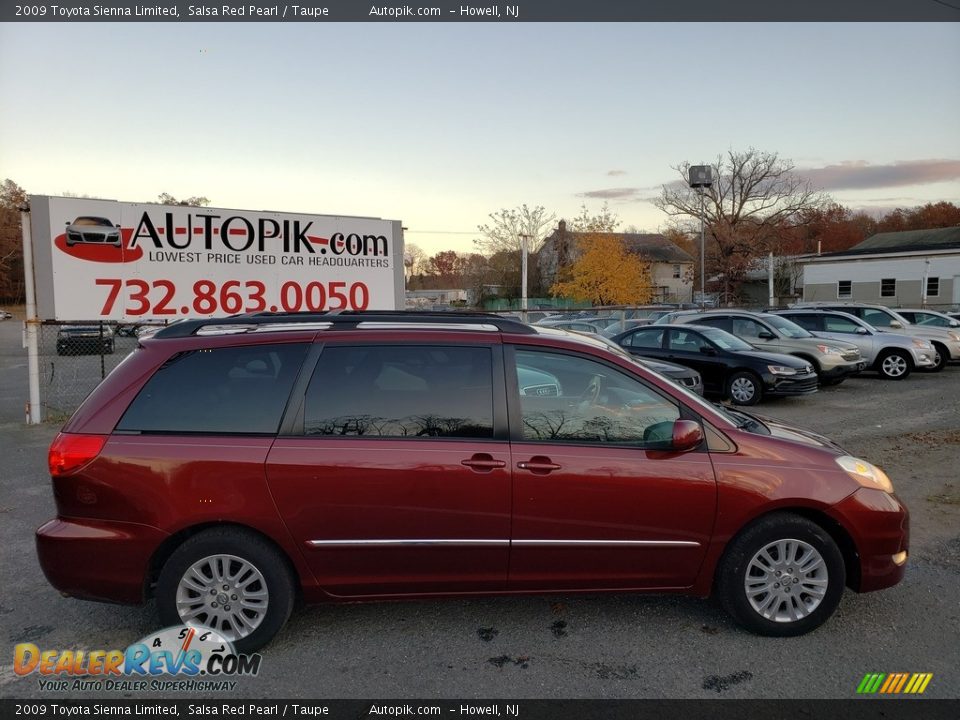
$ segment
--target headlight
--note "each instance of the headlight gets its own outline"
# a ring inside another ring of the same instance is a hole
[[[775,375],[795,375],[799,372],[796,368],[785,366],[773,365],[769,365],[768,368],[769,372]]]
[[[841,456],[834,459],[839,466],[864,487],[882,490],[889,493],[895,492],[892,483],[887,475],[878,467],[864,460],[850,456]]]
[[[912,342],[913,346],[922,349],[927,350],[932,349],[932,344],[926,341],[918,339],[913,339]]]
[[[817,347],[821,352],[825,354],[829,354],[842,355],[842,350],[836,347],[827,345],[818,345]]]

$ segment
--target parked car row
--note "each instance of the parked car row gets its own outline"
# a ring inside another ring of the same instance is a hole
[[[613,335],[612,340],[634,355],[676,363],[699,371],[705,392],[726,398],[737,405],[753,405],[766,396],[812,394],[820,386],[838,384],[862,371],[874,371],[888,380],[902,380],[915,370],[940,371],[952,360],[960,360],[960,324],[944,314],[921,310],[896,311],[882,306],[859,304],[801,303],[787,309],[756,312],[735,309],[683,310],[668,312],[651,325],[634,327]]]

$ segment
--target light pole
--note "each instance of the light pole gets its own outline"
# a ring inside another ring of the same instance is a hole
[[[700,302],[702,308],[705,304],[705,206],[704,189],[712,187],[712,168],[708,166],[690,166],[688,179],[690,187],[698,190],[700,197],[700,291],[701,295]]]
[[[520,234],[519,237],[521,241],[521,309],[525,314],[528,308],[528,282],[527,278],[528,270],[528,242],[531,237],[529,234]],[[526,322],[526,313],[523,318]]]

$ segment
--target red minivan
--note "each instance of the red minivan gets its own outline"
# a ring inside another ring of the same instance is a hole
[[[908,513],[883,471],[818,435],[709,403],[598,340],[487,314],[348,312],[321,314],[260,314],[180,322],[139,341],[138,346],[85,401],[53,442],[48,456],[58,516],[37,530],[38,559],[49,581],[65,595],[133,604],[155,597],[162,623],[211,627],[244,652],[266,645],[287,620],[297,595],[309,602],[420,598],[491,594],[654,591],[716,596],[742,626],[764,635],[799,635],[820,626],[834,611],[846,585],[860,592],[890,587],[903,578],[908,546]]]

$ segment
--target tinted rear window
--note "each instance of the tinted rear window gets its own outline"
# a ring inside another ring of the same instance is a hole
[[[493,438],[493,402],[491,349],[484,347],[408,346],[325,347],[307,391],[304,414],[304,432],[308,435],[387,437],[446,437]]]
[[[308,344],[297,343],[248,346],[197,350],[174,355],[154,374],[131,404],[118,425],[116,430],[173,433],[220,433],[269,434],[276,433],[293,384],[304,358]]]

